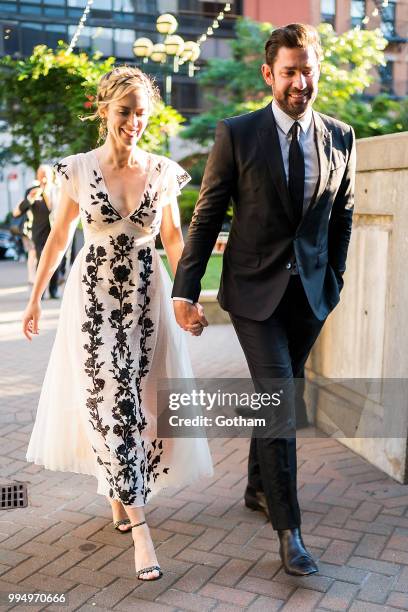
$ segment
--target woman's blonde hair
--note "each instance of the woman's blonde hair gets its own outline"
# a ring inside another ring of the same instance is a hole
[[[105,139],[107,132],[106,123],[100,111],[108,106],[108,104],[125,96],[136,89],[144,89],[149,101],[149,113],[160,98],[160,93],[158,88],[150,77],[141,71],[139,68],[124,65],[119,66],[102,76],[99,82],[97,90],[96,103],[97,108],[94,114],[84,119],[99,120],[99,141]]]

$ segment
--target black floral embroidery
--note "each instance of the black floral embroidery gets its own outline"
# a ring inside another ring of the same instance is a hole
[[[149,189],[144,193],[143,198],[140,205],[137,210],[135,210],[129,218],[133,222],[143,227],[145,226],[144,219],[151,216],[152,214],[155,215],[157,211],[154,207],[158,199],[158,195],[157,191],[152,197],[150,191],[153,186],[149,185]]]
[[[169,467],[163,465],[163,440],[147,438],[146,431],[148,425],[144,403],[144,385],[150,370],[152,358],[152,339],[157,331],[151,308],[152,277],[154,273],[152,248],[148,246],[138,247],[135,226],[131,227],[124,219],[130,220],[136,225],[153,231],[159,196],[154,190],[152,177],[138,208],[129,217],[123,218],[111,204],[101,173],[94,170],[89,182],[91,208],[83,209],[87,224],[92,223],[99,227],[122,220],[124,231],[109,236],[109,247],[91,245],[86,255],[82,281],[86,290],[87,301],[82,329],[87,339],[84,345],[86,356],[84,367],[89,383],[86,404],[93,429],[100,439],[93,447],[97,461],[108,484],[110,497],[131,505],[141,501],[146,502],[158,477],[169,472]],[[107,338],[111,338],[106,357],[101,355],[101,347],[107,343]],[[158,163],[154,169],[162,172],[162,164]],[[94,210],[102,214],[93,215]]]
[[[113,256],[110,260],[110,267],[113,277],[109,279],[110,288],[109,293],[118,303],[117,308],[112,310],[108,319],[112,328],[116,330],[115,337],[115,342],[111,350],[112,364],[110,371],[116,384],[115,403],[112,409],[112,415],[116,422],[113,428],[113,433],[120,439],[115,449],[115,456],[119,464],[114,476],[113,488],[121,501],[128,504],[135,503],[138,492],[142,489],[137,456],[135,433],[137,424],[136,401],[133,382],[135,374],[134,361],[126,332],[132,324],[133,305],[129,299],[134,292],[134,283],[131,278],[133,269],[132,254],[134,247],[134,237],[130,237],[125,234],[121,234],[115,239],[110,237],[110,243],[113,248]]]
[[[186,172],[184,173],[176,176],[176,177],[178,184],[179,187],[183,186],[190,178],[188,173]]]
[[[104,400],[102,392],[105,386],[105,380],[99,375],[104,362],[99,360],[99,348],[104,344],[101,333],[103,322],[104,305],[97,297],[96,288],[102,278],[99,274],[99,269],[106,261],[106,251],[104,247],[91,244],[85,259],[87,265],[86,272],[83,276],[82,281],[87,288],[88,303],[85,307],[86,320],[82,326],[82,332],[87,334],[88,341],[83,347],[88,356],[84,365],[85,372],[90,379],[92,385],[87,389],[88,397],[86,404],[89,412],[91,426],[101,435],[105,448],[109,453],[109,447],[106,442],[106,438],[110,429],[109,425],[104,425],[98,407]],[[110,462],[103,461],[99,455],[100,449],[93,448],[97,458],[98,464],[104,466],[109,480],[112,478]]]
[[[91,201],[91,205],[99,205],[101,212],[104,217],[103,221],[106,223],[113,223],[121,219],[122,219],[121,215],[117,212],[110,202],[108,194],[102,190],[98,187],[99,183],[104,179],[94,170],[93,171],[94,179],[90,186],[95,192],[90,194]]]
[[[140,312],[137,322],[140,328],[139,361],[135,365],[127,332],[134,322],[132,299],[135,289],[135,284],[132,279],[133,267],[134,237],[120,233],[116,238],[110,237],[113,254],[109,261],[110,270],[112,275],[109,279],[109,293],[117,303],[117,307],[111,310],[108,320],[111,328],[115,330],[115,341],[111,350],[112,368],[109,370],[115,383],[115,402],[112,408],[112,417],[116,421],[112,431],[118,439],[117,444],[110,449],[114,453],[116,470],[108,470],[107,478],[111,488],[111,495],[116,497],[126,504],[133,504],[141,494],[145,502],[151,489],[149,483],[158,477],[160,459],[163,452],[162,441],[145,442],[141,436],[147,424],[142,405],[142,381],[149,371],[149,353],[148,340],[154,330],[153,322],[149,316],[150,299],[149,295],[150,277],[153,272],[151,249],[141,249],[138,254],[138,260],[144,264],[139,274],[141,284],[138,289],[141,299],[138,305]],[[168,473],[168,468],[164,468],[164,473]]]
[[[154,331],[154,324],[150,317],[150,303],[149,288],[151,284],[150,278],[153,272],[152,263],[152,252],[150,246],[145,249],[140,249],[138,255],[138,260],[143,263],[143,267],[139,275],[142,282],[137,290],[140,295],[139,309],[140,307],[140,313],[138,321],[141,331],[139,347],[140,349],[138,373],[136,380],[136,388],[139,407],[142,407],[142,383],[149,370],[150,361],[148,356],[151,349],[148,345],[148,340]],[[161,440],[153,440],[147,449],[143,439],[142,443],[146,458],[141,461],[141,471],[144,476],[144,490],[145,500],[150,490],[150,484],[151,480],[155,481],[159,474],[159,465],[163,451],[163,444]],[[168,473],[168,468],[163,468],[163,473]]]
[[[69,166],[66,164],[61,163],[63,162],[59,162],[54,164],[54,169],[55,167],[56,172],[65,177],[66,180],[70,180],[69,179],[66,169]]]
[[[89,212],[85,209],[81,207],[81,211],[85,214],[86,220],[88,224],[90,224],[95,221],[94,220]]]

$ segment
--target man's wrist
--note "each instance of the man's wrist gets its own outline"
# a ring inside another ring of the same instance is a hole
[[[194,303],[192,299],[181,297],[177,297],[175,296],[171,299],[174,301],[183,301],[189,303],[193,305]]]

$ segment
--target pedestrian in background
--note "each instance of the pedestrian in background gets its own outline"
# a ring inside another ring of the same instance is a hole
[[[32,216],[31,239],[34,245],[37,263],[39,261],[41,254],[51,230],[52,216],[55,211],[57,203],[57,188],[51,166],[43,164],[37,169],[35,184],[27,190],[24,198],[17,206],[13,212],[13,217],[18,217],[27,213]],[[58,277],[59,273],[57,269],[49,282],[49,294],[51,299],[58,299]],[[31,266],[33,257],[28,250]],[[29,270],[29,282],[31,282],[30,275],[30,267]]]

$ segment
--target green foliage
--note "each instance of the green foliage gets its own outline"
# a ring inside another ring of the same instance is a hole
[[[191,185],[201,185],[202,180],[208,156],[208,153],[194,153],[184,158],[179,162],[184,169],[190,174],[191,178]]]
[[[383,52],[387,43],[380,30],[351,30],[342,34],[336,34],[330,24],[322,24],[318,27],[324,51],[324,57],[319,85],[319,95],[315,104],[316,110],[336,117],[353,125],[359,137],[385,133],[406,129],[407,111],[385,94],[368,101],[363,101],[361,95],[375,78],[373,69],[385,63]],[[230,43],[233,56],[229,59],[212,59],[198,77],[201,84],[212,92],[208,96],[210,110],[193,119],[190,125],[182,131],[182,136],[206,144],[213,139],[216,124],[219,119],[240,114],[261,108],[270,101],[271,93],[261,74],[260,67],[264,60],[264,43],[274,27],[268,23],[258,23],[248,19],[239,19],[236,25],[236,38]]]
[[[201,281],[202,289],[205,290],[217,290],[219,287],[222,268],[222,261],[223,259],[221,254],[212,254],[209,260],[204,276]],[[166,255],[162,255],[162,260],[171,278],[173,278],[168,260]]]
[[[181,221],[182,225],[189,225],[192,217],[195,205],[197,201],[199,192],[198,189],[184,188],[181,194],[178,199]]]
[[[35,47],[31,56],[18,61],[7,56],[0,60],[0,104],[2,116],[11,134],[11,143],[1,155],[0,164],[10,161],[22,161],[34,169],[43,161],[58,159],[64,155],[90,150],[95,147],[98,137],[98,131],[96,123],[92,121],[81,121],[81,117],[92,114],[93,108],[92,102],[95,96],[98,81],[103,74],[112,69],[115,59],[109,58],[102,61],[100,52],[89,57],[84,53],[66,53],[67,46],[61,42],[55,51],[43,45]],[[160,103],[150,122],[143,139],[142,145],[148,150],[160,153],[166,152],[168,147],[168,136],[177,131],[183,119],[175,110]]]

